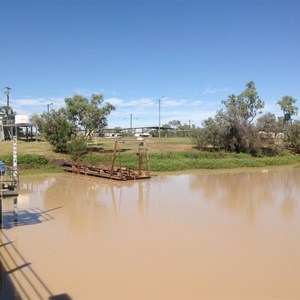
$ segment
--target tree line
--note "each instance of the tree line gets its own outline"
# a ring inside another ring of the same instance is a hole
[[[276,102],[280,107],[283,115],[277,118],[274,113],[266,113],[260,116],[265,105],[264,101],[260,99],[253,81],[246,83],[246,89],[239,95],[230,94],[227,99],[222,101],[223,108],[217,112],[215,116],[204,120],[201,127],[193,131],[193,139],[199,148],[205,148],[209,146],[214,149],[221,149],[226,151],[250,153],[256,156],[264,154],[273,155],[281,154],[286,147],[295,153],[300,153],[300,121],[293,118],[298,114],[298,109],[295,105],[297,100],[290,96],[285,96]]]
[[[197,127],[193,124],[183,124],[177,119],[163,125],[162,134],[169,136],[173,134],[190,137],[199,149],[208,149],[248,153],[256,156],[263,155],[280,155],[286,147],[295,153],[300,153],[300,121],[293,118],[298,114],[298,109],[295,105],[297,100],[290,96],[285,96],[276,102],[281,107],[282,115],[278,117],[271,113],[261,114],[265,104],[258,94],[254,82],[250,81],[243,92],[238,95],[230,94],[226,100],[221,101],[223,108],[216,112],[215,116],[204,120],[201,127]],[[90,99],[77,95],[65,99],[65,107],[57,110],[52,109],[40,115],[32,115],[32,121],[42,135],[53,146],[55,151],[60,152],[80,151],[86,144],[86,139],[97,131],[104,129],[107,125],[107,117],[116,108],[109,103],[104,103],[103,95],[93,94]],[[152,132],[154,137],[158,132]]]

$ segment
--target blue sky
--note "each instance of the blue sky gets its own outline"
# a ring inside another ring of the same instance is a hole
[[[44,0],[28,1],[0,0],[0,87],[11,86],[11,106],[20,114],[41,113],[47,109],[47,104],[53,103],[52,108],[57,109],[64,106],[64,98],[79,94],[89,97],[93,93],[102,93],[105,100],[115,105],[116,109],[109,118],[109,127],[129,127],[131,114],[133,127],[158,125],[159,98],[165,97],[161,100],[161,125],[175,120],[200,126],[203,120],[214,115],[221,107],[221,101],[233,93],[238,94],[244,90],[247,82],[254,81],[259,95],[266,103],[264,112],[280,113],[277,101],[287,94],[299,100],[296,104],[300,107],[300,58],[300,1],[285,0],[279,1],[235,1],[231,0],[207,1],[176,0],[106,1],[74,1]],[[0,105],[6,105],[5,95],[0,93]]]

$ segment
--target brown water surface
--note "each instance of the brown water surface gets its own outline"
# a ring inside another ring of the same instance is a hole
[[[128,182],[118,182],[72,174],[21,177],[21,190],[18,203],[18,226],[14,226],[12,212],[13,200],[4,200],[3,229],[0,233],[0,252],[10,276],[24,298],[35,299],[34,293],[48,296],[63,295],[61,299],[277,299],[300,299],[300,167],[277,167],[273,168],[238,171],[200,171],[176,175],[158,176],[146,181]]]

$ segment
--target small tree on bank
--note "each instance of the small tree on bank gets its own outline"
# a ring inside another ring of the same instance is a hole
[[[70,156],[72,160],[79,161],[80,157],[85,154],[88,153],[88,149],[86,141],[86,138],[83,136],[75,136],[67,145],[67,151]]]
[[[57,111],[52,109],[50,111],[39,116],[35,114],[32,118],[32,120],[37,127],[39,131],[44,137],[53,147],[55,151],[66,153],[68,150],[68,143],[77,136],[80,131],[83,130],[85,138],[91,135],[92,131],[105,127],[107,124],[107,117],[115,107],[108,103],[104,103],[103,96],[101,95],[93,94],[90,100],[83,96],[76,95],[72,98],[65,98],[66,108],[61,108]],[[77,149],[78,154],[82,148],[82,140],[79,138],[74,140],[69,149]],[[99,107],[102,103],[104,107]],[[79,143],[77,147],[75,143]]]
[[[41,128],[45,138],[53,147],[56,152],[67,153],[67,144],[71,139],[72,135],[74,131],[74,126],[67,117],[64,109],[59,109],[58,111],[52,110],[48,113],[44,113],[41,117],[43,121],[41,123],[42,128]]]

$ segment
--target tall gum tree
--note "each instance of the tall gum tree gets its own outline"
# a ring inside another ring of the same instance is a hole
[[[104,97],[100,94],[92,94],[91,99],[78,95],[76,95],[71,98],[65,98],[66,108],[66,112],[68,117],[75,125],[78,130],[84,130],[85,136],[89,136],[93,131],[107,126],[107,118],[111,111],[115,110],[115,107],[109,103],[104,103]]]
[[[293,151],[299,153],[300,151],[300,140],[299,121],[293,121],[293,117],[297,115],[298,113],[298,109],[295,105],[296,101],[298,100],[290,96],[283,96],[277,103],[280,107],[283,113],[282,124],[282,131],[283,131],[285,135],[285,139],[287,142],[286,146],[292,150]]]
[[[225,108],[217,112],[217,118],[223,122],[227,128],[227,145],[224,146],[228,150],[239,152],[248,152],[251,147],[251,143],[253,139],[253,135],[254,131],[252,127],[252,123],[256,116],[261,113],[265,103],[260,98],[257,93],[255,85],[253,81],[251,81],[246,84],[246,88],[241,94],[237,96],[233,94],[228,96],[228,99],[221,102],[225,107]]]
[[[298,113],[298,108],[294,105],[296,102],[298,100],[290,96],[285,96],[281,98],[283,99],[278,100],[277,104],[279,105],[281,109],[284,114],[284,119],[285,121],[289,121],[292,120],[292,117],[297,115]]]

